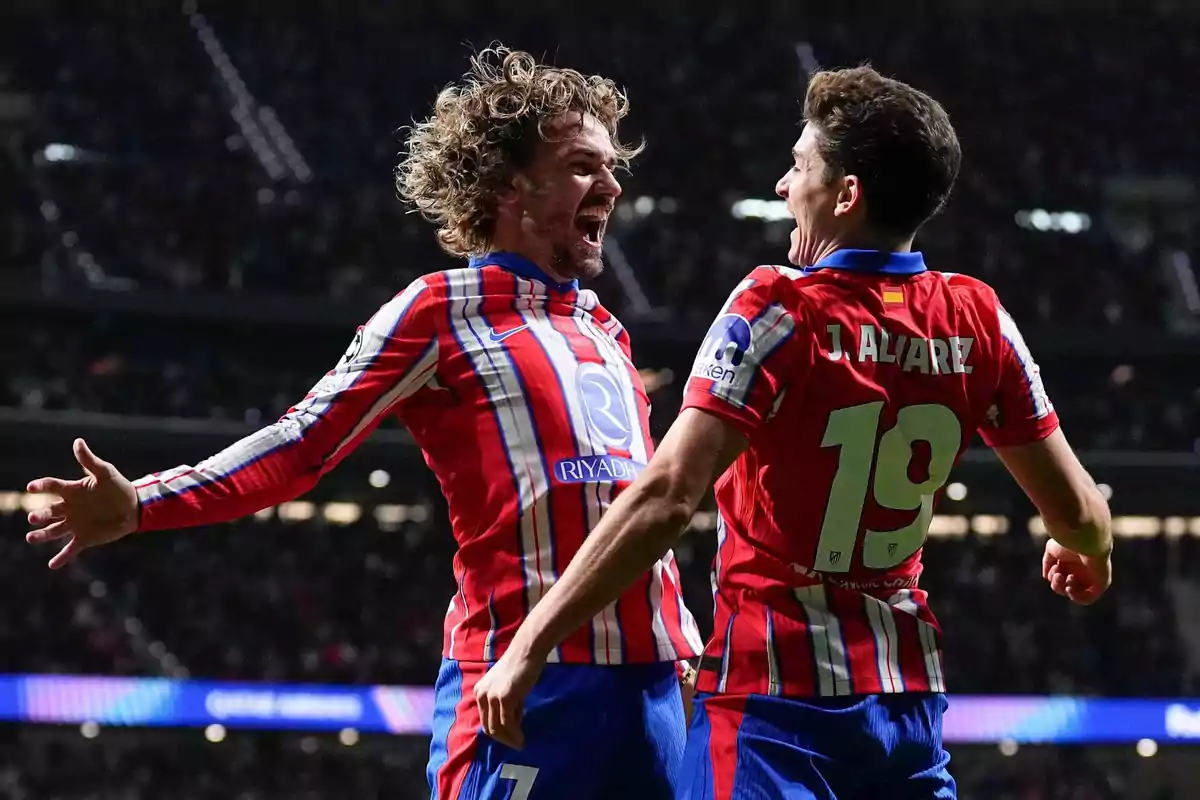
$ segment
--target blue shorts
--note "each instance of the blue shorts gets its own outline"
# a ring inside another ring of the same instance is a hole
[[[786,698],[758,695],[697,695],[677,797],[683,800],[763,800],[779,798],[802,800],[952,800],[956,797],[955,784],[947,769],[949,755],[942,746],[942,717],[947,705],[945,695],[917,693],[826,698]]]
[[[474,687],[491,664],[443,660],[437,681],[431,753],[427,771],[432,800],[609,800],[667,800],[674,797],[685,744],[686,731],[680,686],[674,662],[618,666],[548,665],[528,698],[523,721],[525,747],[517,752],[481,733]]]

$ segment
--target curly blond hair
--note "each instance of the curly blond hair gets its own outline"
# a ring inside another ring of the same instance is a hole
[[[592,114],[612,138],[619,166],[626,167],[644,146],[622,144],[617,137],[618,122],[628,114],[628,99],[613,81],[598,75],[586,76],[577,71],[540,64],[528,53],[496,45],[474,55],[461,84],[448,86],[438,94],[432,116],[408,129],[405,156],[396,171],[396,187],[401,199],[413,204],[424,218],[438,225],[437,237],[444,251],[456,256],[481,255],[491,249],[497,213],[497,195],[511,186],[514,170],[526,166],[533,158],[538,140],[549,141],[547,127],[563,113]]]

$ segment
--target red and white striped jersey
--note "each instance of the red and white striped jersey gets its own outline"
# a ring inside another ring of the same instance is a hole
[[[700,691],[805,696],[945,690],[939,626],[919,585],[921,551],[936,501],[951,470],[978,430],[990,446],[1024,444],[1046,437],[1059,425],[1035,364],[1015,324],[986,284],[968,277],[928,271],[920,254],[841,250],[809,269],[758,267],[736,289],[708,334],[693,368],[684,403],[726,419],[748,437],[749,448],[717,482],[719,550],[714,562],[715,626],[697,678]]]
[[[230,520],[302,495],[389,415],[396,414],[419,444],[445,495],[458,548],[452,564],[458,586],[445,619],[444,657],[468,661],[493,661],[500,656],[528,612],[552,586],[612,501],[652,456],[647,392],[631,360],[628,334],[590,290],[553,282],[531,262],[512,253],[495,253],[467,268],[426,275],[386,304],[362,327],[335,368],[280,420],[193,467],[186,465],[138,480],[142,530],[172,528]],[[674,661],[698,655],[702,644],[696,624],[683,602],[673,553],[668,552],[636,585],[553,652],[551,662],[601,664]]]

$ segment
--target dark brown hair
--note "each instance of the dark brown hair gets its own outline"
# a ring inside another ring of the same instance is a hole
[[[930,96],[906,84],[883,76],[867,65],[853,68],[814,73],[810,81],[804,103],[804,119],[818,128],[818,149],[827,167],[826,181],[850,173],[862,180],[869,227],[878,233],[909,237],[944,207],[953,187],[961,164],[961,149],[954,129],[944,108]]]
[[[432,116],[410,128],[406,153],[396,172],[396,187],[401,198],[413,204],[425,218],[438,225],[437,237],[444,251],[459,256],[486,253],[494,235],[498,195],[510,187],[514,170],[529,164],[539,140],[547,140],[549,124],[564,113],[594,116],[611,136],[619,165],[625,166],[642,148],[622,144],[617,137],[618,122],[628,113],[627,97],[611,80],[597,75],[586,76],[577,71],[539,64],[530,54],[495,45],[474,56],[461,84],[448,86],[438,95]]]

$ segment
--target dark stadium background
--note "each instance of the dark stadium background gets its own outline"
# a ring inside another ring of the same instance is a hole
[[[917,241],[932,266],[988,279],[1026,332],[1069,436],[1111,496],[1118,536],[1113,590],[1092,609],[1072,608],[1039,580],[1040,538],[1032,509],[987,452],[973,452],[957,472],[927,547],[924,585],[945,628],[948,677],[953,693],[1194,699],[1200,673],[1200,305],[1196,274],[1200,163],[1200,14],[1191,3],[978,2],[820,6],[813,3],[525,5],[517,12],[489,2],[251,4],[8,0],[0,11],[0,673],[12,675],[88,675],[427,687],[435,678],[453,546],[437,488],[400,428],[387,425],[305,499],[235,525],[132,538],[52,575],[43,567],[50,554],[23,544],[26,480],[75,470],[69,443],[78,434],[131,477],[202,457],[281,414],[337,359],[359,323],[414,275],[450,266],[426,225],[397,204],[391,182],[400,125],[426,113],[436,90],[462,72],[469,49],[496,40],[618,79],[634,102],[626,134],[646,136],[649,146],[628,177],[607,271],[596,287],[632,330],[636,359],[653,388],[656,435],[669,426],[693,351],[726,293],[753,265],[782,259],[789,224],[773,220],[772,185],[786,164],[807,71],[865,61],[931,92],[948,107],[965,147],[965,166],[951,207]],[[0,690],[0,797],[32,800],[422,797],[427,736],[233,728],[29,724]],[[997,741],[951,748],[963,799],[1200,798],[1200,757],[1181,740],[1049,745]],[[692,608],[708,633],[711,517],[703,513],[678,551]]]

